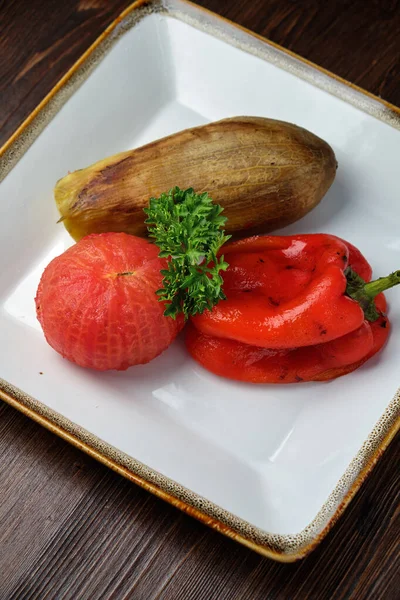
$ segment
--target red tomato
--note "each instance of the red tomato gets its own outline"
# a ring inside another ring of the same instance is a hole
[[[122,233],[105,233],[88,235],[52,261],[46,268],[42,276],[35,299],[37,315],[49,344],[64,357],[81,366],[103,371],[110,369],[124,370],[131,366],[149,362],[169,346],[183,326],[182,317],[175,320],[163,315],[165,305],[159,302],[155,292],[162,287],[162,276],[159,270],[167,268],[167,261],[158,257],[158,248],[146,240]]]

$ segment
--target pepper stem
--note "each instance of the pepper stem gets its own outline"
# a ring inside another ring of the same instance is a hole
[[[379,278],[373,281],[369,282],[364,285],[364,291],[369,297],[374,298],[380,293],[397,285],[400,284],[400,271],[396,271],[387,276]]]
[[[346,294],[351,298],[359,303],[364,312],[365,317],[368,321],[373,322],[379,318],[380,314],[376,308],[374,300],[377,295],[390,288],[400,284],[400,270],[396,271],[385,277],[381,277],[374,281],[367,283],[354,271],[349,267],[345,271],[347,281]]]

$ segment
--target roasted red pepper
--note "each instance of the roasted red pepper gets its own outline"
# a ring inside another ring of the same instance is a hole
[[[187,346],[192,355],[208,369],[220,375],[244,381],[286,383],[307,380],[331,379],[352,371],[381,349],[388,335],[389,323],[385,315],[386,303],[381,291],[400,282],[400,272],[368,284],[371,277],[371,267],[359,251],[352,245],[334,236],[322,234],[285,237],[259,236],[226,245],[223,253],[230,265],[224,276],[224,291],[228,298],[209,311],[192,319],[194,325],[187,331]]]

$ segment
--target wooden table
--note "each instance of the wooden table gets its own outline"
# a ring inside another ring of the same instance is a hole
[[[338,524],[315,552],[302,562],[285,566],[265,559],[210,530],[103,467],[1,402],[0,407],[0,600],[85,599],[254,600],[399,599],[400,580],[399,539],[400,437],[393,442]],[[198,0],[203,5],[291,49],[393,103],[400,106],[400,4],[399,0],[308,1],[278,0]],[[7,138],[111,20],[128,4],[130,0],[0,0],[0,144]]]

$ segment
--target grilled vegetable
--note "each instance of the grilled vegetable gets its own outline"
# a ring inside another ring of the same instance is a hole
[[[198,194],[206,190],[217,204],[221,205],[227,218],[226,233],[269,231],[296,221],[312,209],[322,198],[333,182],[337,166],[334,152],[328,144],[308,131],[292,124],[259,117],[237,117],[186,130],[134,150],[121,153],[100,161],[91,166],[74,172],[59,180],[55,188],[55,197],[62,221],[74,239],[78,240],[87,234],[111,231],[129,233],[141,236],[147,235],[144,211],[151,196],[156,197],[176,186],[182,189],[193,188]]]
[[[223,276],[226,300],[217,304],[213,309],[193,316],[186,337],[186,345],[193,358],[212,373],[232,379],[255,383],[296,383],[304,381],[324,381],[333,379],[354,371],[382,349],[389,335],[390,323],[386,315],[387,309],[386,299],[382,292],[400,284],[400,270],[371,282],[372,269],[360,251],[351,244],[333,235],[321,234],[308,234],[292,236],[257,236],[225,245],[223,249],[229,265]]]
[[[162,283],[162,275],[160,271],[168,266],[167,260],[158,256],[158,248],[146,240],[121,233],[112,232],[87,237],[52,260],[43,272],[35,298],[37,316],[49,345],[64,357],[80,366],[102,371],[111,369],[125,370],[130,366],[147,363],[163,352],[172,342],[185,324],[181,315],[174,320],[164,315],[165,305],[159,302],[156,293]]]

